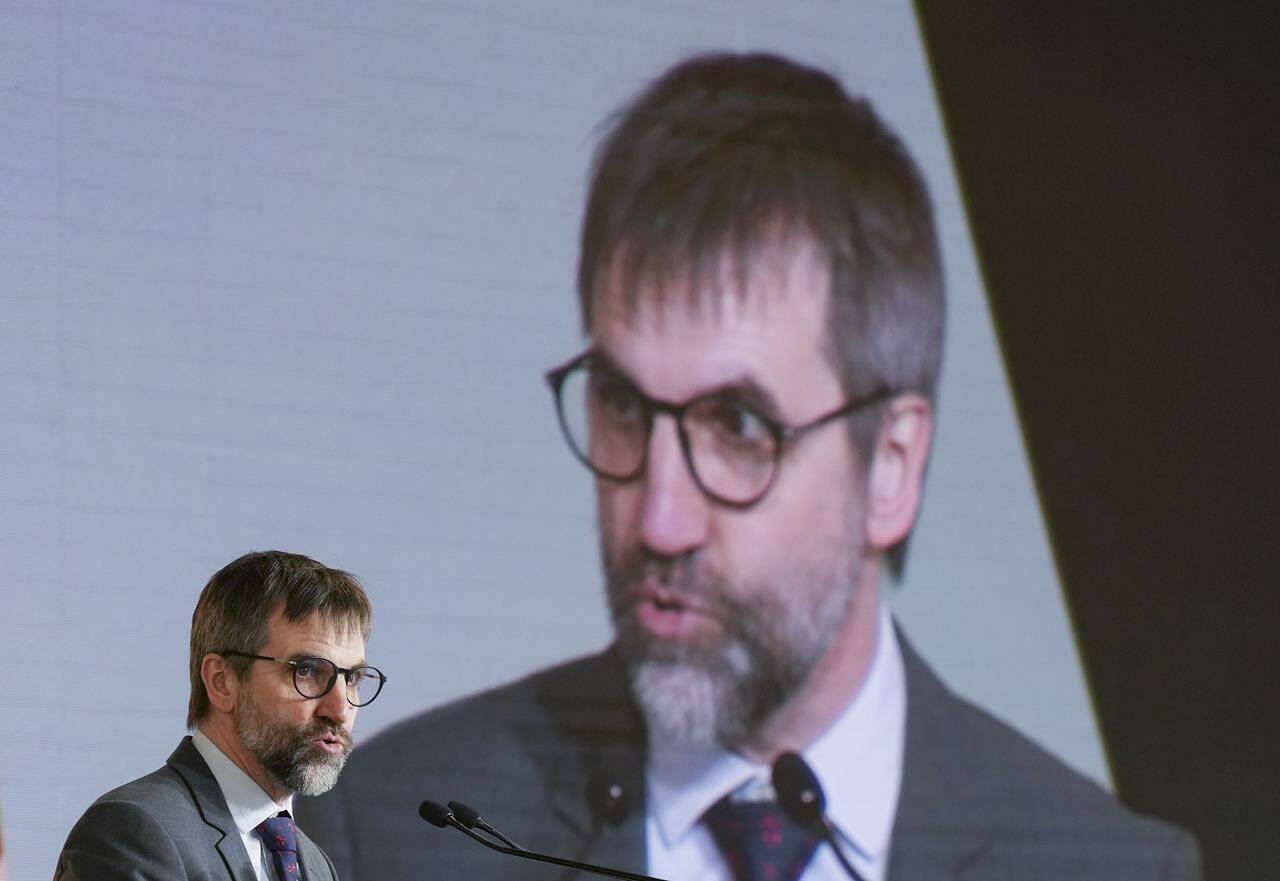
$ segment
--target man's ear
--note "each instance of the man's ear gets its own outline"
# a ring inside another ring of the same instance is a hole
[[[200,673],[211,705],[220,711],[231,712],[236,705],[240,683],[226,658],[220,654],[208,653],[202,659]]]
[[[910,533],[920,506],[924,474],[933,433],[933,411],[928,399],[916,393],[906,393],[893,398],[887,406],[878,432],[867,478],[867,501],[866,538],[871,549],[884,551],[899,543]]]

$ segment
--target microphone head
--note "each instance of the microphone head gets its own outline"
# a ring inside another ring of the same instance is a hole
[[[779,803],[788,816],[801,827],[820,832],[825,829],[825,796],[820,784],[812,770],[801,756],[793,751],[779,755],[772,766],[772,782]]]
[[[422,802],[419,809],[419,814],[422,819],[438,827],[445,828],[453,816],[453,812],[443,804],[428,800]]]
[[[449,801],[448,807],[459,822],[468,829],[473,829],[480,820],[480,815],[478,811],[466,804],[458,801]]]
[[[616,826],[626,817],[632,806],[629,792],[623,783],[611,776],[593,775],[589,780],[587,786],[587,801],[593,812],[598,818]]]

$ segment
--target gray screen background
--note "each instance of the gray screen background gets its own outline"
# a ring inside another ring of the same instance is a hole
[[[581,349],[572,282],[585,177],[599,125],[618,104],[679,57],[708,48],[773,49],[825,67],[872,100],[922,165],[935,201],[947,265],[950,321],[937,442],[905,582],[892,598],[909,636],[948,681],[1104,784],[1107,773],[910,4],[886,2],[458,2],[30,2],[0,8],[0,653],[9,682],[0,716],[0,813],[10,880],[47,878],[74,819],[103,791],[158,767],[184,732],[188,625],[198,591],[214,570],[249,549],[287,548],[359,574],[369,588],[377,618],[368,656],[392,678],[385,694],[359,717],[358,740],[417,710],[606,644],[610,634],[599,588],[591,482],[560,440],[541,372]]]

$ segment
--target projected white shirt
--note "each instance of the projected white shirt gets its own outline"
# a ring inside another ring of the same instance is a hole
[[[881,603],[875,655],[867,679],[854,701],[820,739],[803,752],[805,758],[821,782],[826,795],[828,815],[841,834],[844,853],[866,881],[884,881],[902,773],[906,707],[905,678],[901,654],[886,605]],[[710,831],[700,821],[706,810],[721,798],[751,781],[768,782],[771,769],[724,750],[710,749],[699,751],[651,735],[647,785],[646,839],[649,874],[676,881],[733,881]],[[799,881],[847,881],[847,877],[829,847],[822,845],[802,875]]]

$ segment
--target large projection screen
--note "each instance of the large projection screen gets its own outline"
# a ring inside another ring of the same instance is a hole
[[[908,635],[948,682],[1104,785],[1108,776],[966,224],[916,22],[909,3],[768,3],[158,3],[109,0],[83,4],[33,2],[0,10],[0,413],[0,644],[11,684],[0,719],[0,820],[9,879],[48,878],[67,830],[98,794],[158,767],[185,731],[187,633],[196,595],[213,570],[250,549],[291,549],[360,575],[377,614],[369,657],[393,678],[385,696],[359,719],[358,740],[413,712],[606,644],[610,634],[601,595],[590,478],[563,448],[541,372],[581,347],[573,289],[577,230],[590,154],[602,120],[650,78],[685,54],[713,48],[774,50],[834,71],[851,91],[868,95],[924,168],[942,232],[949,301],[938,440],[905,578],[891,598]]]

